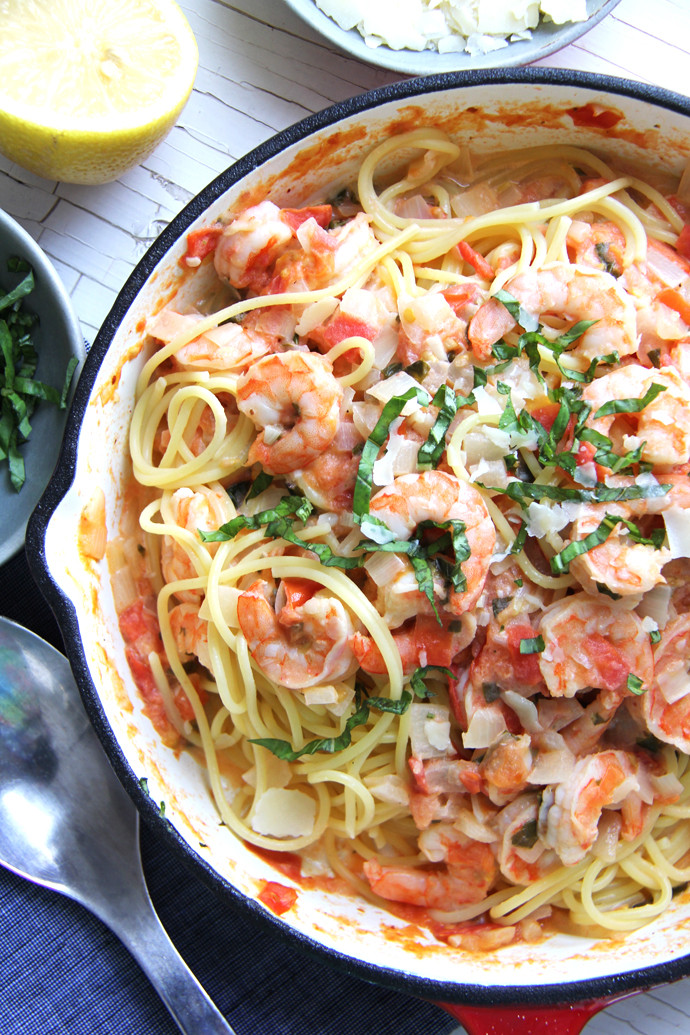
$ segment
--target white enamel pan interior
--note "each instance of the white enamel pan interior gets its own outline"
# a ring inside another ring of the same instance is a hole
[[[34,575],[61,623],[68,654],[88,711],[114,766],[145,818],[220,895],[244,907],[308,951],[315,952],[363,978],[436,1000],[477,1004],[550,1004],[606,997],[676,979],[690,972],[690,897],[681,893],[661,920],[621,941],[594,941],[559,935],[536,945],[518,944],[487,955],[470,954],[442,943],[362,901],[323,891],[300,890],[295,907],[278,919],[255,898],[265,879],[288,880],[219,824],[202,769],[184,752],[178,757],[163,746],[143,713],[125,660],[105,564],[86,561],[78,550],[77,531],[79,514],[97,484],[106,491],[108,531],[116,534],[127,468],[126,443],[144,319],[180,283],[186,231],[265,196],[288,207],[327,197],[351,181],[356,165],[372,146],[393,132],[426,124],[439,126],[487,152],[553,142],[577,143],[615,159],[643,161],[680,172],[690,156],[690,99],[624,80],[546,69],[526,70],[454,74],[404,81],[341,103],[284,131],[242,159],[206,188],[164,231],[127,281],[91,350],[76,391],[58,468],[29,525],[28,552]],[[620,113],[615,127],[576,128],[569,110],[589,104]],[[158,802],[166,802],[165,819],[158,816]],[[147,777],[148,796],[138,781]]]

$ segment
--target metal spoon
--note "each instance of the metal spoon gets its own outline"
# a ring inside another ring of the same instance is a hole
[[[182,1032],[191,1035],[235,1035],[175,949],[154,910],[145,883],[139,850],[137,811],[112,770],[84,710],[66,658],[33,633],[0,616],[0,865],[31,881],[64,894],[85,906],[115,933],[139,963]]]

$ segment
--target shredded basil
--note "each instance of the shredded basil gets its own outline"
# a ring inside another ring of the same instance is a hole
[[[662,392],[666,390],[666,386],[653,382],[645,393],[641,398],[614,399],[603,404],[594,414],[594,419],[606,416],[624,413],[637,413],[642,411],[648,405]]]
[[[632,673],[629,673],[626,682],[627,688],[634,694],[638,696],[645,692],[645,688],[641,679],[636,675]]]
[[[519,301],[507,291],[499,290],[494,295],[497,301],[501,302],[513,318],[525,331],[532,332],[537,331],[539,324],[538,318],[533,314],[524,309]]]
[[[527,506],[527,501],[540,501],[548,498],[559,502],[572,501],[588,503],[595,502],[617,502],[636,499],[648,499],[665,496],[672,486],[665,484],[659,484],[647,486],[635,486],[612,487],[599,483],[592,489],[582,489],[544,484],[527,483],[516,480],[511,482],[504,488],[476,483],[490,491],[504,494],[523,506]]]
[[[472,396],[466,397],[456,397],[450,388],[444,384],[440,386],[432,401],[432,405],[439,408],[439,412],[426,440],[419,449],[417,460],[417,466],[419,470],[436,468],[440,462],[446,443],[446,434],[451,423],[457,412],[458,408],[470,405],[474,400]]]
[[[410,675],[410,685],[415,696],[422,700],[427,700],[434,695],[427,687],[425,683],[425,679],[435,673],[447,675],[449,678],[453,678],[453,673],[447,667],[436,665],[427,665],[418,668]]]
[[[74,356],[68,362],[62,386],[58,389],[35,379],[38,359],[32,336],[38,319],[24,309],[24,301],[34,289],[35,283],[32,269],[26,261],[13,256],[7,263],[7,271],[26,274],[15,288],[0,297],[0,310],[3,314],[0,325],[0,461],[7,460],[11,485],[16,492],[20,491],[26,480],[25,462],[20,449],[28,439],[32,430],[31,419],[38,401],[45,401],[61,409],[65,409],[70,385],[78,360]]]
[[[653,530],[650,537],[643,536],[636,524],[620,515],[606,513],[599,525],[591,532],[581,539],[570,543],[559,553],[552,557],[550,563],[552,572],[559,575],[568,572],[570,563],[574,558],[590,551],[605,542],[619,524],[623,524],[627,529],[631,539],[636,543],[660,549],[663,544],[666,532],[662,529]]]
[[[369,511],[369,504],[371,496],[373,467],[380,449],[385,443],[391,424],[401,413],[407,402],[415,398],[423,405],[428,405],[432,399],[423,388],[413,387],[402,395],[393,397],[386,402],[375,427],[363,447],[357,472],[353,498],[353,515],[358,524]]]
[[[526,655],[544,652],[545,647],[545,643],[541,634],[531,638],[524,638],[520,640],[519,650],[519,654]]]
[[[355,698],[355,712],[349,717],[341,734],[331,738],[318,738],[310,741],[300,749],[294,749],[289,741],[273,738],[250,738],[249,743],[256,744],[269,750],[277,757],[290,762],[295,761],[304,755],[311,755],[317,752],[334,753],[343,750],[351,744],[352,732],[355,728],[366,724],[369,718],[370,707],[385,712],[391,712],[395,714],[402,714],[408,709],[412,699],[412,694],[404,690],[399,701],[388,698],[376,697],[367,698],[362,687],[357,684]]]
[[[514,833],[511,839],[512,846],[529,849],[535,845],[538,838],[537,820],[534,819],[527,822]]]
[[[496,682],[482,682],[482,691],[485,701],[489,704],[499,699],[501,694],[501,688]]]

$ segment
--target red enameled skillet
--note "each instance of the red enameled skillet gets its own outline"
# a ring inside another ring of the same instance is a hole
[[[109,533],[117,528],[127,467],[126,434],[140,358],[143,320],[160,298],[180,288],[186,231],[267,194],[278,203],[293,206],[330,195],[347,181],[370,146],[400,128],[433,123],[487,151],[554,141],[576,143],[609,156],[681,172],[690,156],[690,100],[651,86],[582,73],[532,68],[444,75],[405,81],[356,97],[310,117],[272,138],[228,169],[193,200],[162,233],[126,283],[94,343],[77,388],[57,469],[31,520],[26,541],[32,572],[57,615],[85,705],[112,763],[145,818],[228,903],[237,904],[299,946],[356,975],[445,1005],[473,1035],[495,1032],[576,1034],[597,1009],[614,999],[690,974],[690,897],[679,894],[666,914],[653,924],[614,943],[559,935],[536,945],[515,944],[486,955],[473,955],[451,948],[420,931],[413,939],[404,923],[384,911],[320,889],[300,890],[295,908],[278,918],[256,899],[265,880],[277,877],[271,863],[248,849],[219,824],[200,769],[189,755],[176,756],[160,744],[138,701],[125,660],[105,564],[86,560],[78,550],[78,516],[98,484],[104,489]],[[168,803],[165,821],[158,816],[158,801]],[[138,779],[147,774],[150,796],[143,791]]]

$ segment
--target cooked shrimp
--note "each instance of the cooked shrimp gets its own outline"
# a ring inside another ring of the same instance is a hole
[[[398,477],[392,484],[380,490],[371,499],[370,512],[385,523],[398,539],[409,540],[420,522],[429,521],[441,524],[451,520],[463,520],[471,556],[460,565],[467,584],[463,592],[439,585],[435,590],[439,597],[439,608],[450,614],[459,615],[471,609],[479,597],[486,578],[495,543],[495,529],[482,496],[475,487],[446,472],[433,470]],[[379,588],[378,605],[390,627],[395,628],[418,613],[431,613],[433,609],[428,599],[417,587],[412,568],[408,565],[405,571],[390,584]]]
[[[549,692],[554,697],[571,697],[587,688],[598,688],[613,691],[625,690],[629,674],[637,676],[644,687],[650,685],[653,673],[653,662],[649,636],[637,614],[594,599],[584,592],[558,601],[545,610],[541,618],[539,632],[544,641],[544,649],[539,656],[539,666]]]
[[[658,548],[633,541],[625,524],[618,522],[604,542],[573,559],[570,564],[570,570],[585,591],[598,596],[600,585],[621,596],[645,593],[665,581],[661,570],[670,558],[669,548]],[[629,520],[637,511],[620,504],[602,504],[584,505],[571,527],[571,541],[579,541],[598,528],[606,515],[619,516]]]
[[[674,367],[666,366],[658,370],[651,370],[639,364],[632,363],[602,375],[585,387],[582,398],[593,407],[587,422],[592,428],[611,439],[615,452],[623,452],[641,445],[641,460],[657,465],[678,465],[690,462],[690,387]],[[611,414],[597,417],[597,411],[608,401],[625,399],[640,400],[655,383],[664,389],[638,413]]]
[[[334,376],[329,361],[316,353],[293,351],[265,356],[239,377],[237,384],[237,405],[240,410],[262,429],[250,448],[249,463],[259,462],[271,475],[287,473],[309,465],[332,443],[338,428],[340,407],[343,395],[341,385]]]
[[[345,276],[364,258],[372,253],[378,246],[378,242],[369,224],[369,217],[360,211],[352,220],[332,230],[326,230],[314,219],[309,219],[300,226],[296,233],[299,246],[288,250],[277,259],[269,290],[275,293],[308,290],[316,290],[330,286]]]
[[[654,678],[648,689],[635,703],[640,710],[647,727],[656,737],[686,753],[690,751],[690,615],[685,614],[669,622],[663,631],[659,642],[654,649]]]
[[[609,221],[600,221],[589,223],[575,219],[568,229],[567,238],[568,249],[575,263],[603,270],[617,277],[621,275],[625,268],[625,238],[618,225]]]
[[[364,440],[355,427],[351,415],[341,416],[336,434],[332,442],[318,457],[305,467],[292,472],[292,477],[307,498],[322,510],[338,514],[347,514],[351,515],[355,482],[360,458],[359,454]]]
[[[536,792],[527,792],[514,799],[497,814],[496,824],[500,839],[498,850],[498,862],[502,875],[512,883],[519,885],[527,885],[546,875],[558,863],[554,852],[546,849],[539,837],[537,828],[541,794]]]
[[[271,278],[271,269],[278,257],[292,241],[292,230],[281,217],[281,211],[275,204],[266,200],[240,214],[225,228],[216,245],[214,256],[214,265],[219,277],[238,288],[248,288],[260,292],[265,289]]]
[[[177,365],[183,369],[234,371],[243,368],[277,346],[279,339],[268,335],[263,335],[243,324],[228,322],[197,336],[176,351],[174,358]],[[169,343],[179,334],[193,330],[195,324],[204,318],[199,314],[180,314],[165,308],[151,320],[147,321],[147,332],[164,343]]]
[[[187,660],[193,657],[197,658],[203,666],[210,670],[211,664],[208,646],[208,622],[200,617],[198,604],[183,602],[172,609],[169,616],[170,624],[178,651]]]
[[[486,897],[496,877],[496,863],[490,845],[471,840],[448,824],[437,824],[420,834],[420,847],[432,861],[445,864],[443,869],[430,869],[382,866],[377,860],[371,859],[364,863],[364,872],[373,891],[383,898],[433,909],[449,910],[462,904],[480,902]]]
[[[544,321],[552,316],[571,325],[583,320],[596,321],[577,341],[571,350],[573,354],[589,360],[616,350],[620,356],[626,356],[636,351],[637,341],[634,306],[632,300],[611,274],[585,266],[574,266],[562,263],[554,263],[539,270],[529,269],[509,280],[504,289],[519,301],[526,310]],[[468,333],[473,348],[481,356],[489,355],[492,344],[516,324],[511,318],[510,323],[503,317],[498,321],[494,298],[490,318],[481,316],[482,306],[471,322]]]
[[[239,595],[237,605],[238,622],[256,664],[270,679],[290,689],[298,689],[345,678],[357,669],[357,661],[349,645],[355,630],[354,622],[342,602],[314,583],[311,592],[300,589],[295,599],[290,580],[283,580],[279,589],[265,579],[259,579]]]
[[[641,833],[644,817],[639,795],[641,785],[638,776],[639,762],[631,753],[619,750],[607,750],[578,759],[568,779],[545,794],[540,814],[539,830],[542,841],[556,852],[565,865],[574,865],[583,859],[596,840],[598,833],[598,824],[604,809],[621,810],[623,822],[620,836],[629,841]]]
[[[177,535],[164,534],[161,549],[161,570],[166,583],[193,578],[200,573],[199,564],[202,551],[213,554],[218,544],[208,543],[201,547],[198,531],[215,531],[234,516],[234,508],[227,494],[221,487],[202,486],[196,491],[186,488],[181,488],[172,493],[166,504],[165,498],[161,510],[164,521],[179,526],[181,533]],[[198,601],[202,590],[181,590],[175,593],[181,600]]]

